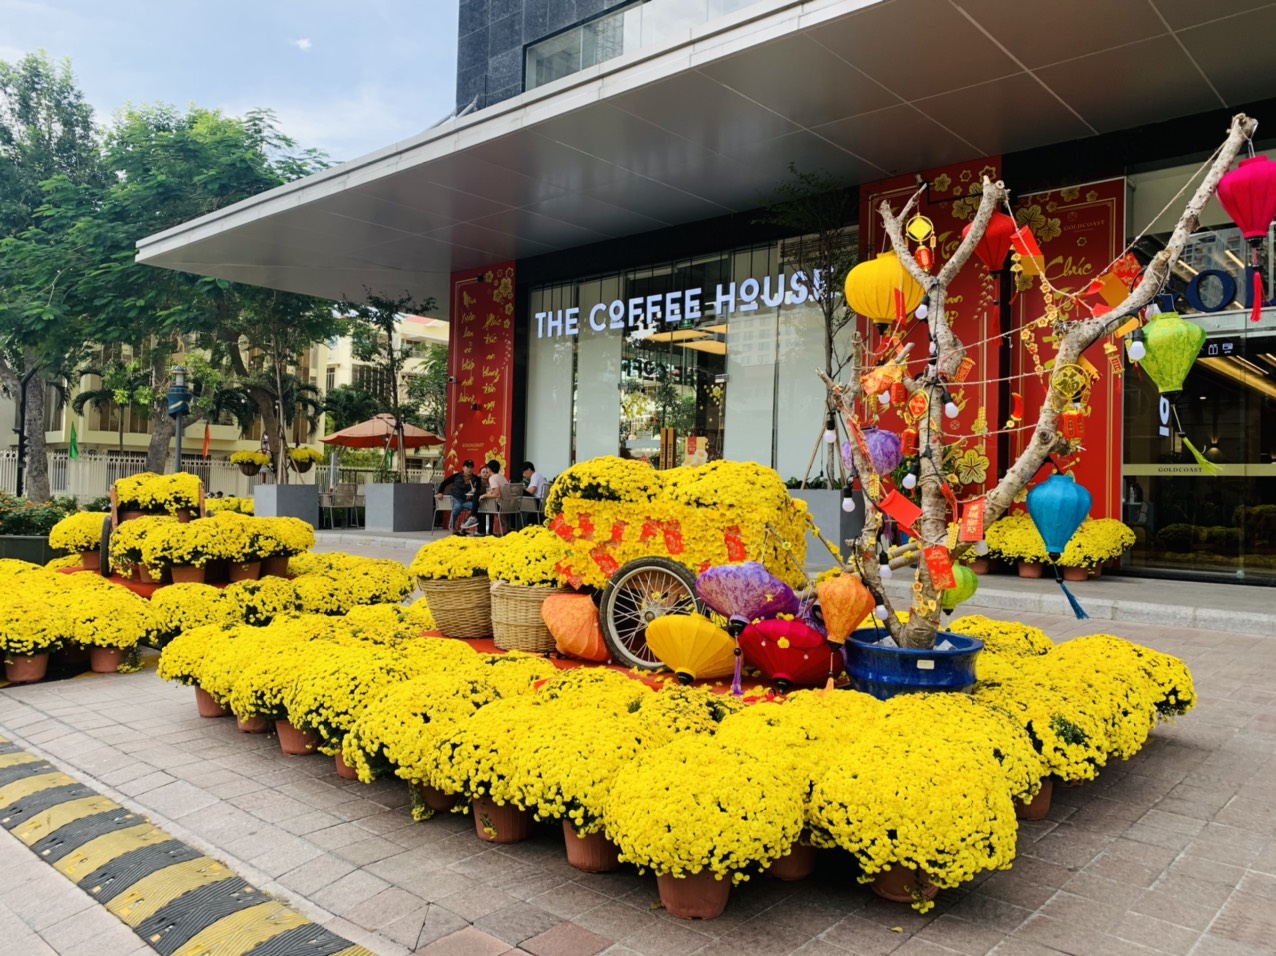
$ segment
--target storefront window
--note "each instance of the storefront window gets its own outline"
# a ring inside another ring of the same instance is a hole
[[[765,245],[607,276],[533,289],[530,299],[528,454],[549,473],[598,455],[618,455],[670,465],[726,459],[750,460],[776,468],[783,476],[801,476],[824,429],[824,392],[813,370],[824,363],[822,311],[803,294],[795,294],[793,272],[781,266],[778,247]],[[569,402],[564,379],[570,369],[573,376]]]

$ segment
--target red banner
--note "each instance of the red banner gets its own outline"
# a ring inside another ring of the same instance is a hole
[[[1081,186],[1022,196],[1014,203],[1017,222],[1030,226],[1042,249],[1045,276],[1054,288],[1079,295],[1094,287],[1091,295],[1080,303],[1058,295],[1055,304],[1068,318],[1089,318],[1091,306],[1101,306],[1119,293],[1100,274],[1124,249],[1125,179],[1114,179]],[[1092,517],[1120,517],[1122,439],[1122,378],[1103,351],[1104,338],[1084,355],[1097,379],[1090,388],[1090,416],[1082,453],[1067,460],[1076,479],[1093,494]],[[1031,289],[1019,295],[1014,302],[1014,370],[1017,376],[1015,389],[1024,396],[1026,426],[1036,421],[1046,393],[1047,365],[1056,351],[1048,329],[1035,329],[1030,343],[1018,331],[1045,313],[1045,300],[1035,279]],[[1031,438],[1031,429],[1015,433],[1012,449],[1017,454]],[[1036,370],[1039,361],[1044,370],[1040,376]]]
[[[507,262],[482,269],[453,273],[450,306],[448,433],[446,468],[448,474],[460,470],[460,462],[470,458],[479,466],[491,458],[501,462],[506,475],[512,470],[508,458],[512,440],[515,263]]]
[[[944,433],[965,436],[965,448],[974,453],[960,473],[957,497],[968,498],[992,487],[1000,474],[995,437],[982,438],[979,431],[997,429],[997,383],[985,381],[997,377],[998,360],[997,341],[983,341],[996,334],[996,307],[991,303],[994,279],[974,256],[951,284],[945,308],[953,331],[967,345],[968,357],[974,361],[964,369],[965,381],[950,388],[962,411],[956,419],[943,419]],[[962,239],[962,232],[978,208],[984,176],[995,182],[1000,176],[1001,157],[995,156],[921,172],[920,176],[928,185],[917,212],[933,221],[935,242],[933,275],[953,255]],[[861,216],[862,256],[866,259],[889,247],[878,209],[885,200],[897,214],[918,187],[917,175],[909,175],[861,186]],[[923,372],[929,359],[929,325],[910,316],[905,324],[904,341],[914,343],[907,369],[913,377]],[[901,407],[895,406],[883,413],[881,426],[898,432],[905,428]],[[881,338],[870,322],[861,332],[872,347]],[[923,437],[928,433],[924,422],[918,428]],[[921,246],[930,249],[929,238]]]

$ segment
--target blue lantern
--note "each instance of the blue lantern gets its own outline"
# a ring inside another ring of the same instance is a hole
[[[1057,473],[1035,487],[1027,495],[1027,510],[1043,539],[1048,553],[1053,561],[1057,561],[1066,549],[1069,541],[1088,516],[1092,505],[1092,496],[1086,488],[1078,484],[1072,476]]]

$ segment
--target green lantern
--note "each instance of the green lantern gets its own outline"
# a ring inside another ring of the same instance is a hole
[[[968,566],[961,564],[955,564],[952,569],[956,584],[954,588],[945,589],[942,593],[942,607],[945,614],[950,615],[958,605],[974,596],[978,587],[978,576]]]
[[[1201,467],[1204,474],[1210,476],[1220,474],[1218,466],[1206,459],[1188,439],[1178,419],[1177,409],[1173,405],[1174,398],[1181,393],[1186,376],[1192,367],[1207,337],[1205,330],[1194,323],[1185,320],[1175,313],[1162,313],[1149,320],[1143,330],[1146,354],[1139,364],[1158,388],[1159,392],[1170,399],[1178,434],[1185,447]]]
[[[1148,321],[1143,331],[1146,354],[1139,364],[1162,394],[1173,396],[1182,391],[1183,383],[1194,363],[1207,337],[1206,332],[1201,326],[1183,319],[1175,313],[1161,313]]]

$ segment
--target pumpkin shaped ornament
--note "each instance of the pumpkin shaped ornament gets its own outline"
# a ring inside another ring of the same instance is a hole
[[[605,643],[601,629],[598,610],[589,594],[555,593],[546,598],[541,608],[542,618],[554,639],[557,650],[566,656],[596,663],[603,663],[610,660],[610,652]]]

